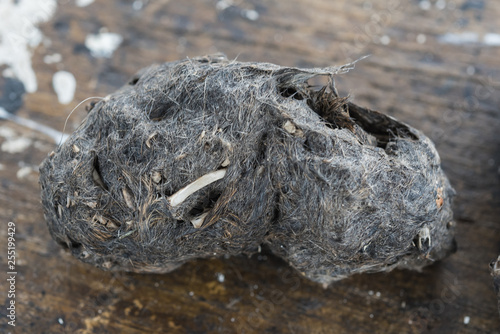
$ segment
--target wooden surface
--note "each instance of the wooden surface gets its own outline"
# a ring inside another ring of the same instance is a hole
[[[500,333],[500,320],[488,265],[500,252],[500,100],[500,47],[483,44],[485,33],[499,33],[500,2],[482,0],[382,1],[271,1],[267,0],[233,1],[233,6],[220,10],[227,1],[145,1],[141,10],[135,10],[130,0],[97,1],[81,9],[71,1],[60,1],[55,16],[40,28],[49,41],[35,49],[32,59],[38,82],[38,92],[26,95],[17,115],[62,130],[66,116],[78,102],[89,96],[105,96],[119,87],[138,69],[149,64],[221,51],[242,61],[263,61],[296,66],[339,65],[367,54],[372,55],[357,64],[355,70],[338,79],[338,89],[359,104],[388,113],[422,130],[434,140],[441,156],[443,166],[457,192],[454,205],[459,252],[421,272],[397,271],[387,274],[357,275],[325,289],[302,278],[282,261],[269,254],[194,261],[167,275],[111,274],[81,263],[67,254],[51,239],[45,224],[40,203],[36,166],[55,147],[51,138],[0,119],[0,124],[31,140],[29,148],[19,153],[0,152],[0,246],[0,268],[6,273],[7,222],[14,221],[17,229],[17,279],[16,283],[17,327],[8,326],[4,317],[7,287],[4,278],[0,282],[2,297],[0,332],[25,333],[422,333]],[[105,27],[125,39],[111,58],[94,58],[84,45],[85,37]],[[61,106],[52,87],[52,76],[58,69],[72,72],[78,81],[74,103]],[[443,34],[470,32],[478,35],[477,43],[445,44]],[[79,107],[69,120],[66,132],[71,132],[85,116],[85,108]],[[43,57],[60,52],[63,61],[53,64],[43,63]],[[0,88],[6,80],[0,76]],[[0,145],[7,140],[0,136]]]

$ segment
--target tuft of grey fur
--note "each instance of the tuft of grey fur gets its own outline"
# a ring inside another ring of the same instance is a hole
[[[454,192],[440,166],[440,159],[431,141],[419,131],[384,114],[358,106],[337,94],[332,77],[347,72],[353,65],[305,70],[271,64],[229,61],[222,54],[155,65],[143,70],[120,90],[92,106],[86,119],[64,144],[46,158],[40,169],[42,201],[48,226],[53,238],[80,259],[104,269],[140,272],[169,272],[190,259],[255,252],[264,244],[308,278],[326,285],[355,273],[388,271],[397,268],[419,269],[449,254],[455,247],[451,202]],[[307,80],[320,75],[330,77],[330,84],[324,87],[311,87]]]

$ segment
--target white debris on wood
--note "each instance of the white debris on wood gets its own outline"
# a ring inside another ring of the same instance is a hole
[[[17,1],[0,1],[0,13],[2,13],[2,17],[0,21],[0,65],[5,65],[12,70],[13,76],[20,80],[24,85],[25,90],[29,93],[37,91],[37,82],[35,73],[32,67],[31,58],[33,51],[43,40],[43,36],[41,32],[37,27],[38,24],[49,21],[55,12],[57,5],[57,0],[21,0]]]
[[[61,104],[68,104],[73,101],[76,88],[76,80],[73,74],[69,72],[65,71],[59,71],[54,74],[52,82],[53,87],[57,95],[58,99]]]
[[[119,46],[122,42],[123,38],[120,34],[112,33],[101,30],[98,34],[91,34],[87,35],[85,42],[85,46],[90,50],[92,56],[99,58],[111,58],[113,53]]]

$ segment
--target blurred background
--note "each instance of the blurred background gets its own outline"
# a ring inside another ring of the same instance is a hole
[[[188,1],[150,0],[0,0],[0,227],[0,247],[6,250],[8,221],[16,224],[16,328],[6,324],[7,297],[0,299],[0,331],[7,333],[438,333],[500,333],[500,320],[488,265],[500,252],[500,135],[499,89],[500,85],[500,2],[481,0],[350,0],[280,0],[198,0]],[[139,69],[152,64],[220,52],[240,61],[259,61],[299,67],[319,67],[344,64],[368,55],[350,72],[336,79],[340,94],[350,96],[355,103],[386,113],[423,131],[436,143],[444,169],[457,192],[454,207],[459,252],[421,272],[397,271],[386,274],[357,275],[325,289],[303,278],[286,264],[270,254],[193,261],[168,275],[146,275],[104,272],[76,261],[52,241],[45,224],[38,190],[38,164],[55,148],[63,131],[69,135],[86,116],[87,97],[104,97],[119,88]],[[0,269],[7,263],[6,251],[0,252]],[[2,297],[8,286],[1,280],[0,289]]]

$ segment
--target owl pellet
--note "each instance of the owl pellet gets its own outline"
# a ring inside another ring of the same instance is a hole
[[[306,69],[283,67],[272,64],[229,61],[222,54],[167,63],[146,68],[118,91],[92,106],[83,123],[55,153],[47,157],[40,169],[42,200],[49,229],[54,239],[81,260],[104,269],[164,273],[194,258],[256,253],[263,244],[308,278],[325,285],[356,273],[389,271],[395,268],[419,269],[450,254],[455,248],[451,203],[454,192],[440,166],[440,159],[432,142],[419,131],[385,114],[358,106],[338,94],[334,85],[334,76],[347,73],[351,66]],[[328,77],[329,84],[323,87],[309,86],[308,80],[317,76]]]

